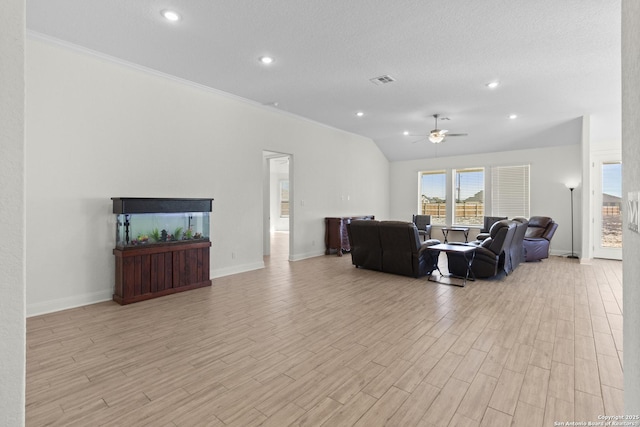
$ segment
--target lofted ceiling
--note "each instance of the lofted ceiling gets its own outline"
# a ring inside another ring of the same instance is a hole
[[[583,115],[593,116],[592,136],[593,140],[620,140],[620,110],[620,0],[391,0],[214,0],[27,0],[27,28],[31,35],[61,41],[238,96],[254,102],[372,139],[390,161],[569,144],[579,141]],[[438,126],[454,133],[469,133],[466,137],[451,137],[437,145],[403,133],[426,135],[434,126],[433,113],[451,118]],[[170,23],[160,13],[167,9],[175,10],[182,19]],[[396,81],[375,85],[370,79],[389,75]],[[259,63],[258,58],[267,55],[276,59],[270,66]],[[485,86],[494,80],[501,83],[495,90]],[[509,114],[518,114],[518,119],[508,119]]]

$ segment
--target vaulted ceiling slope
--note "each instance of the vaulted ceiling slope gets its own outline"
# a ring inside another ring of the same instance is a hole
[[[234,95],[343,130],[371,138],[391,161],[576,143],[580,139],[581,115],[594,115],[592,139],[613,140],[620,138],[620,0],[393,0],[266,0],[161,0],[27,0],[27,24],[30,34],[55,39]],[[433,128],[435,112],[451,118],[438,126],[468,136],[449,138],[437,145],[402,133],[425,135]],[[178,22],[167,21],[160,12],[169,9],[180,14]],[[395,81],[375,85],[370,79],[388,75]],[[276,60],[268,66],[259,62],[261,56],[271,56]],[[495,90],[485,86],[494,80],[500,83]]]

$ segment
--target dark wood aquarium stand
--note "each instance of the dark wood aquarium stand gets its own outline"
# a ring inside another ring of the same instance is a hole
[[[212,199],[125,198],[113,198],[113,213],[117,215],[116,223],[115,269],[115,286],[113,300],[122,305],[207,286],[211,286],[210,273],[210,254],[211,242],[209,238],[209,213],[212,209]],[[139,215],[157,218],[163,229],[161,235],[157,229],[148,235],[150,225],[138,225]],[[185,223],[170,234],[174,227],[170,226],[171,217]],[[133,236],[134,228],[138,237]]]
[[[209,259],[211,241],[199,241],[186,243],[178,242],[161,245],[140,246],[113,250],[116,260],[116,266],[115,291],[112,299],[122,305],[207,286],[211,286]]]

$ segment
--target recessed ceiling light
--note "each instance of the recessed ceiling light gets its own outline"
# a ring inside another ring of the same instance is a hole
[[[178,21],[182,18],[181,17],[177,12],[170,10],[162,10],[161,13],[164,18],[170,21],[174,22]]]
[[[516,114],[511,114],[508,116],[510,120],[511,118],[512,120],[517,118],[519,116]]]
[[[404,130],[403,135],[408,136],[409,135],[409,131],[405,131]]]
[[[499,86],[500,83],[497,81],[494,81],[487,83],[486,86],[491,89],[493,89]]]
[[[259,59],[260,62],[264,64],[270,64],[274,62],[274,58],[273,58],[269,56],[261,56]]]
[[[359,117],[360,117],[364,116],[364,112],[360,111],[355,114]]]

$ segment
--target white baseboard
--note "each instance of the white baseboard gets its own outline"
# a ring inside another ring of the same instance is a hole
[[[250,271],[261,269],[265,267],[264,262],[256,262],[258,263],[246,264],[218,269],[212,269],[210,275],[212,279]]]
[[[26,309],[26,316],[31,317],[83,306],[112,300],[113,293],[113,289],[106,290],[70,297],[62,298],[34,304],[27,304]]]
[[[550,255],[555,256],[565,257],[571,254],[571,250],[552,250],[554,249],[550,250]],[[576,253],[576,255],[580,256],[580,254]]]
[[[114,290],[111,289],[69,297],[51,300],[49,301],[31,304],[27,304],[26,309],[26,316],[31,317],[60,311],[112,300]],[[211,278],[221,277],[253,270],[264,268],[264,262],[250,264],[215,270],[211,270]]]
[[[297,261],[301,260],[325,255],[325,251],[324,250],[321,250],[317,251],[298,254],[291,254],[290,256],[290,260],[293,261]]]
[[[113,289],[101,291],[70,297],[32,304],[27,304],[27,317],[31,317],[69,309],[97,303],[112,300],[113,294]],[[245,264],[237,266],[211,270],[211,279],[247,272],[264,268],[265,266],[263,262],[256,262],[258,263]],[[291,260],[296,261],[319,256],[324,256],[324,250],[319,251],[292,255]]]

